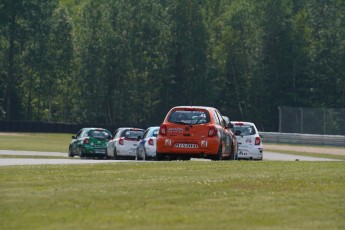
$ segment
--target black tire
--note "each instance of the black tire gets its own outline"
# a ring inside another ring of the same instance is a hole
[[[135,160],[137,161],[140,160],[139,153],[139,149],[137,149],[136,154]]]
[[[72,152],[71,145],[69,148],[68,157],[74,157],[74,154]]]
[[[116,148],[114,148],[114,152],[113,159],[116,160],[118,159]]]
[[[81,145],[78,149],[79,155],[80,158],[84,158],[84,154],[83,153]]]
[[[231,153],[230,160],[238,160],[238,151]],[[233,147],[232,149],[234,149]]]
[[[157,161],[157,154],[156,152],[156,157],[155,155],[152,159],[153,161]]]
[[[260,161],[264,160],[263,159],[263,153],[262,156],[259,160]]]
[[[212,160],[219,161],[223,159],[222,154],[222,144],[220,144],[218,150],[217,155],[215,157],[214,156]]]
[[[157,152],[156,155],[156,160],[159,161],[163,161],[164,160],[164,156],[162,156],[162,154]]]
[[[105,154],[104,158],[105,160],[109,159],[109,157],[107,151],[107,147],[105,150]]]
[[[182,161],[190,161],[191,157],[179,157],[178,159]]]
[[[147,161],[148,158],[147,157],[145,147],[144,149],[144,154],[142,159],[143,161]]]
[[[230,160],[238,160],[238,152],[232,154],[232,159]]]

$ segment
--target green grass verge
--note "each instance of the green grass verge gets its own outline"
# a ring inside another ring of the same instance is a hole
[[[30,151],[53,152],[68,152],[68,148],[70,141],[71,143],[71,138],[72,134],[66,134],[44,133],[6,133],[0,135],[0,149],[7,150],[17,150]]]
[[[0,149],[7,150],[16,150],[31,151],[54,152],[63,152],[67,153],[72,134],[66,134],[44,133],[4,133],[0,135]],[[337,159],[345,160],[345,156],[341,155],[322,154],[301,152],[292,151],[284,150],[271,150],[268,148],[263,151],[268,151],[305,156],[310,156]],[[324,148],[326,149],[331,147],[317,146],[320,148]]]
[[[34,159],[65,159],[68,157],[52,156],[43,156],[27,155],[11,155],[1,154],[0,156],[0,160],[2,158],[24,158],[29,159],[27,158]],[[67,158],[70,159],[80,159],[78,158]]]
[[[227,161],[221,162],[177,161],[173,162],[116,163],[85,165],[10,166],[0,167],[0,221],[2,229],[175,229],[314,229],[345,229],[345,164],[341,162],[281,162]]]
[[[301,152],[295,151],[282,150],[270,149],[268,148],[263,151],[266,151],[280,153],[295,155],[300,156],[317,157],[321,158],[336,159],[341,160],[345,160],[345,156],[343,155],[328,154],[316,153]]]

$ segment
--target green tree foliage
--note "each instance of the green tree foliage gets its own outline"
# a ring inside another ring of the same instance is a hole
[[[255,122],[261,130],[276,130],[278,125],[278,106],[333,107],[345,108],[345,21],[345,3],[341,0],[289,0],[285,1],[267,0],[262,1],[248,0],[130,0],[88,0],[20,1],[0,0],[0,119],[37,120],[53,122],[78,122],[141,126],[158,125],[173,105],[207,105],[217,107],[220,111],[234,120],[247,120]]]
[[[311,92],[312,106],[323,106],[336,107],[340,105],[344,105],[343,99],[340,95],[344,95],[344,50],[344,16],[345,12],[344,7],[344,1],[330,0],[324,1],[316,0],[314,1],[308,1],[305,3],[305,7],[308,12],[312,31],[313,43],[310,52],[311,57],[312,57],[310,69],[308,74],[312,81],[313,82]]]
[[[206,99],[212,91],[206,93],[203,89],[210,86],[210,82],[207,81],[206,70],[207,32],[202,18],[200,1],[196,0],[192,0],[190,1],[174,1],[169,4],[169,15],[171,15],[172,24],[171,59],[171,67],[170,71],[172,75],[171,84],[166,84],[166,87],[169,87],[172,93],[170,96],[172,97],[174,104],[183,105],[191,105],[208,103]]]
[[[83,10],[83,31],[79,38],[81,48],[80,55],[81,64],[79,86],[80,84],[83,100],[82,101],[85,120],[94,120],[98,122],[136,124],[142,124],[151,119],[156,119],[155,115],[160,101],[160,83],[165,76],[167,61],[166,47],[168,43],[169,33],[166,13],[158,1],[112,1],[107,1],[90,2]]]
[[[45,86],[43,82],[47,79],[48,68],[46,55],[47,53],[47,43],[49,32],[49,20],[56,5],[56,1],[43,2],[35,1],[7,1],[5,0],[0,4],[1,8],[3,20],[1,25],[2,37],[4,58],[2,61],[5,71],[4,98],[4,106],[6,109],[6,119],[27,119],[31,120],[31,101],[35,101],[36,117],[39,121],[41,118],[43,99],[45,92]],[[24,108],[27,101],[27,109]]]
[[[242,120],[251,119],[251,116],[259,118],[260,105],[262,105],[260,97],[266,90],[257,86],[261,85],[264,88],[261,70],[262,62],[262,51],[263,47],[262,40],[263,33],[259,23],[257,21],[256,9],[253,1],[234,1],[231,5],[219,20],[222,24],[222,30],[220,36],[220,42],[215,47],[214,52],[218,58],[219,68],[221,71],[221,82],[225,85],[220,90],[219,99],[220,107],[224,111],[229,114],[231,118]]]
[[[51,26],[48,39],[47,58],[49,61],[49,70],[48,77],[49,81],[46,87],[49,93],[45,96],[48,100],[48,121],[54,121],[56,122],[61,121],[65,122],[70,120],[74,111],[73,105],[76,103],[75,98],[76,94],[75,93],[76,90],[74,82],[73,68],[75,64],[72,32],[73,26],[71,19],[64,7],[58,7],[53,13],[51,20]]]

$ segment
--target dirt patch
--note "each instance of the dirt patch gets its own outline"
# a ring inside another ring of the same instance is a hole
[[[264,143],[263,145],[264,151],[266,150],[275,151],[273,150],[288,151],[301,152],[310,153],[329,154],[336,155],[340,155],[345,156],[345,146],[344,148],[340,147],[326,147],[322,146],[318,147],[312,146],[301,146],[293,145],[273,144],[266,144]]]

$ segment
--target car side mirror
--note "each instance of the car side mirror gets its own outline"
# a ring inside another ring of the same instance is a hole
[[[236,130],[235,133],[236,136],[240,136],[241,135],[241,131],[240,130]]]
[[[232,123],[230,121],[227,125],[228,130],[229,128],[232,129],[234,127]]]
[[[77,139],[76,136],[75,137],[73,134],[72,139]]]
[[[142,139],[141,135],[140,137],[139,135],[137,138],[138,141]]]

